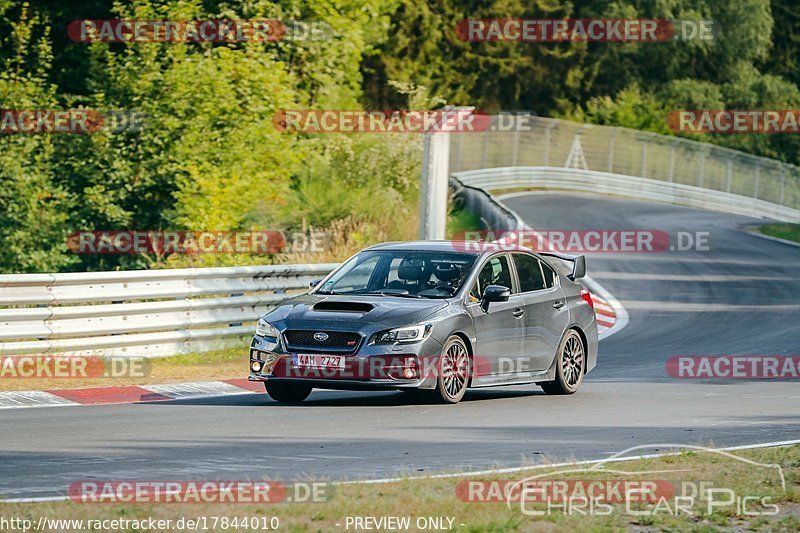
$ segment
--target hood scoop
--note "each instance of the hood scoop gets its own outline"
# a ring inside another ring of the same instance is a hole
[[[342,312],[366,313],[374,309],[374,305],[368,303],[360,302],[338,301],[325,300],[317,303],[313,306],[313,311]]]

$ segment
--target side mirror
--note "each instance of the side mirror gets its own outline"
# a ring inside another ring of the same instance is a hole
[[[572,281],[581,278],[585,277],[586,273],[586,263],[585,256],[579,255],[575,259],[572,273],[566,277]]]
[[[309,288],[313,289],[314,288],[323,280],[321,279],[315,279],[309,282]]]
[[[492,302],[501,302],[508,301],[510,297],[510,288],[500,285],[490,285],[485,288],[482,296],[480,305],[483,312],[488,312],[489,304]]]

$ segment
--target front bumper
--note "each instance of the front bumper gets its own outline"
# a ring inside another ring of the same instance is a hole
[[[263,337],[255,336],[250,346],[250,364],[256,361],[260,362],[262,367],[258,372],[250,368],[249,381],[303,382],[317,388],[348,390],[385,390],[405,388],[433,389],[436,385],[436,370],[443,345],[430,337],[418,343],[400,343],[380,345],[362,345],[356,354],[346,355],[344,369],[324,369],[298,367],[294,354],[284,350],[282,344]],[[410,368],[414,369],[414,375],[408,378],[405,372]],[[341,355],[331,352],[324,355]]]

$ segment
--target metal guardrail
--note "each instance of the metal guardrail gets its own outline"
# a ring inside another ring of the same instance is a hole
[[[492,198],[488,191],[491,187],[486,189],[466,183],[469,180],[464,180],[461,176],[469,176],[469,173],[459,173],[458,176],[450,175],[450,187],[454,200],[459,207],[467,210],[479,217],[483,228],[501,230],[520,230],[525,228],[525,224],[517,214]]]
[[[514,167],[537,167],[568,168],[620,176],[629,176],[675,185],[677,189],[690,187],[712,191],[726,195],[734,195],[786,208],[795,214],[800,213],[800,167],[706,143],[631,129],[593,125],[527,115],[493,117],[494,130],[478,133],[450,134],[449,167],[451,173],[482,169]],[[778,209],[775,213],[788,212]],[[754,205],[765,205],[755,201]]]
[[[792,222],[800,222],[800,211],[753,198],[696,187],[630,176],[566,168],[538,167],[503,167],[459,172],[452,175],[463,185],[488,191],[521,188],[539,188],[551,190],[564,190],[617,195],[756,217],[765,217]],[[506,226],[490,224],[486,227],[498,229]]]
[[[289,297],[287,291],[305,290],[312,279],[322,277],[335,268],[336,264],[296,264],[221,268],[45,274],[0,275],[0,355],[42,354],[59,353],[72,355],[159,356],[218,349],[240,342],[239,337],[253,333],[253,327],[250,323]]]

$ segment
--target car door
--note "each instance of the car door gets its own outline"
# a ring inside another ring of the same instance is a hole
[[[479,274],[470,291],[466,308],[473,320],[476,335],[473,374],[477,380],[492,375],[513,374],[520,359],[524,357],[523,338],[525,332],[523,320],[524,313],[523,308],[524,303],[519,294],[508,254],[503,253],[489,257],[480,268]],[[487,285],[502,285],[511,289],[511,296],[507,302],[492,302],[485,313],[481,308],[479,302],[481,296]]]
[[[512,254],[515,269],[517,274],[524,311],[523,320],[524,325],[523,350],[525,354],[527,371],[543,371],[549,368],[564,332],[569,323],[569,313],[565,298],[556,273],[547,263],[530,254],[520,252]]]

